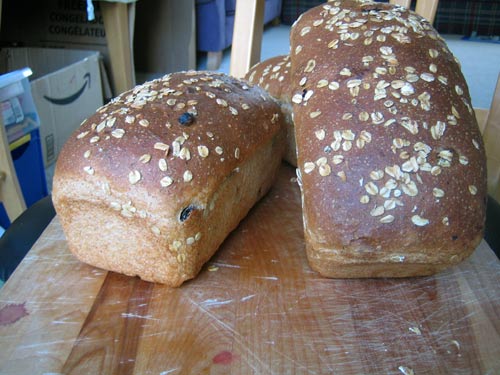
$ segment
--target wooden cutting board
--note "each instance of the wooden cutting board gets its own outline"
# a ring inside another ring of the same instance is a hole
[[[299,190],[293,178],[295,170],[283,165],[276,185],[232,234],[196,279],[174,289],[90,267],[77,261],[69,252],[57,217],[50,225],[0,293],[0,374],[360,374],[500,374],[500,263],[484,240],[469,260],[433,277],[405,279],[332,280],[323,278],[309,269],[304,252]]]

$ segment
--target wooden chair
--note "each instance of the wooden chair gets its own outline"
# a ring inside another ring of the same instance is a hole
[[[252,66],[260,60],[260,54],[263,28],[264,8],[265,0],[237,0],[236,5],[232,47],[231,50],[230,75],[240,78],[244,76]],[[416,7],[416,12],[427,19],[431,23],[433,23],[438,5],[438,0],[417,0]],[[411,0],[390,0],[390,3],[402,5],[408,8],[411,4]]]
[[[263,30],[264,8],[265,0],[237,0],[236,2],[234,26],[230,65],[230,75],[235,77],[242,78],[251,67],[260,60],[260,54]]]
[[[110,60],[113,85],[114,90],[113,94],[117,95],[134,87],[136,83],[133,55],[133,38],[135,14],[135,4],[136,0],[100,0],[100,5],[105,28]]]
[[[13,164],[5,129],[2,119],[0,118],[0,202],[2,202],[6,211],[10,221],[12,222],[27,208],[24,200]]]
[[[416,6],[415,11],[420,15],[428,20],[431,24],[434,22],[435,16],[437,9],[438,4],[438,0],[416,0]],[[411,4],[411,0],[390,0],[389,2],[392,4],[398,4],[403,6],[409,8]]]

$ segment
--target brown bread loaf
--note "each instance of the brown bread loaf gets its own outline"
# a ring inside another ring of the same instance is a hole
[[[129,275],[137,275],[146,280],[178,286],[187,279],[193,278],[250,209],[270,188],[284,149],[284,128],[279,106],[263,89],[224,75],[193,72],[172,74],[144,84],[124,93],[86,120],[66,144],[59,156],[54,177],[53,200],[71,250],[80,260],[95,266]]]
[[[485,155],[482,139],[477,126],[466,83],[458,63],[437,33],[427,21],[402,7],[368,1],[330,1],[304,13],[291,30],[291,54],[294,115],[303,201],[303,212],[307,253],[310,265],[326,277],[400,277],[432,274],[469,256],[483,237],[486,198]]]
[[[272,96],[277,99],[280,104],[285,121],[287,130],[287,144],[284,159],[293,166],[297,166],[296,149],[295,132],[293,122],[293,113],[290,93],[291,89],[290,85],[291,65],[289,55],[280,55],[258,63],[251,68],[245,77],[250,83],[256,84],[265,89]]]

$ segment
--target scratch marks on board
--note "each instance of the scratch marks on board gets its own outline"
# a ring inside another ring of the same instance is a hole
[[[234,268],[238,269],[243,268],[239,265],[231,264],[227,263],[216,262],[212,263],[213,266],[221,268],[221,267],[228,268]]]
[[[264,370],[268,373],[272,373],[271,369],[268,364],[264,363],[259,357],[252,349],[249,345],[247,338],[242,335],[239,331],[232,327],[230,323],[225,321],[220,318],[214,313],[212,312],[203,305],[198,303],[194,300],[188,295],[186,295],[186,300],[190,302],[194,307],[200,310],[210,318],[210,324],[220,329],[224,330],[230,333],[235,343],[237,343],[241,350],[245,352],[247,357],[251,359],[247,364],[253,367],[259,365],[261,374]]]
[[[256,294],[252,294],[241,298],[240,301],[243,302],[244,302],[253,298],[257,295]]]
[[[274,276],[257,276],[254,278],[258,279],[267,280],[278,281],[279,279],[278,277]]]
[[[159,321],[161,320],[157,318],[154,318],[150,315],[143,315],[132,313],[123,313],[122,312],[121,317],[126,318],[135,318],[148,320]]]
[[[165,370],[167,371],[163,371],[158,375],[166,375],[171,374],[176,371],[180,369],[178,368],[172,368],[174,369]]]
[[[215,306],[215,307],[232,303],[235,300],[231,299],[227,300],[209,299],[207,299],[203,301],[199,304],[205,308]]]

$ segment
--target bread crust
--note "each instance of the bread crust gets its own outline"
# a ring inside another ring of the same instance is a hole
[[[472,253],[482,238],[485,218],[486,188],[486,172],[484,147],[471,104],[467,86],[458,63],[437,33],[426,20],[402,7],[367,1],[346,0],[329,2],[305,12],[294,25],[291,32],[292,97],[298,153],[298,163],[303,201],[304,224],[308,258],[312,268],[329,277],[394,277],[427,275],[459,262]]]
[[[269,189],[279,166],[284,147],[284,128],[278,104],[262,89],[224,75],[201,72],[180,72],[144,84],[124,93],[86,120],[65,145],[59,157],[54,176],[53,199],[71,250],[82,261],[98,267],[178,287],[186,280],[193,278],[250,209]]]
[[[293,119],[293,110],[291,100],[291,88],[290,84],[291,72],[291,63],[289,55],[279,55],[258,63],[253,66],[244,77],[251,83],[258,85],[264,89],[272,96],[277,99],[280,104],[287,130],[287,146],[284,156],[284,160],[294,166],[297,166],[296,146],[295,133]]]

